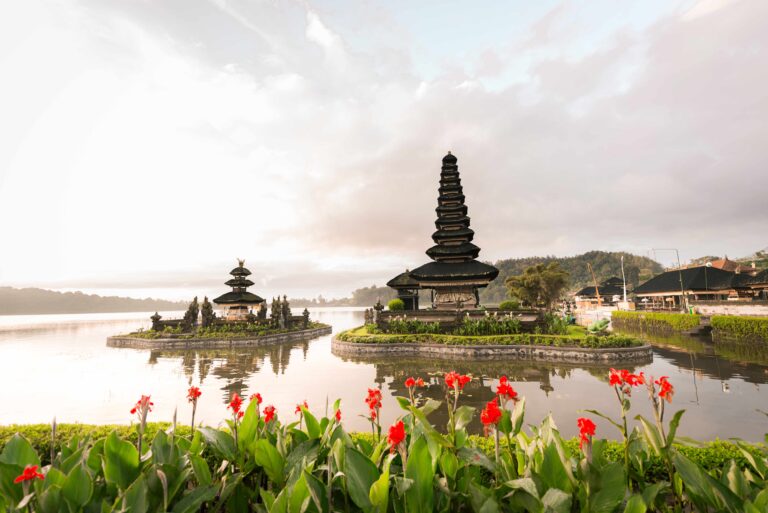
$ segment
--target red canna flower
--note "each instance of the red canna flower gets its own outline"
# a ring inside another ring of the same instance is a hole
[[[257,405],[261,404],[262,402],[262,397],[260,393],[254,393],[256,394],[252,394],[249,399],[251,401],[256,401]]]
[[[302,413],[302,406],[307,409],[308,409],[308,405],[306,400],[301,404],[299,404],[296,406],[295,413],[300,414]]]
[[[375,421],[377,417],[376,411],[374,410],[370,410],[370,418],[371,422]]]
[[[425,385],[425,383],[423,379],[422,378],[418,378],[416,381],[416,386],[420,387],[424,387]]]
[[[340,423],[341,421],[341,410],[339,409],[337,409],[335,413],[335,419],[337,423]]]
[[[44,474],[37,472],[38,466],[36,465],[27,465],[23,471],[21,475],[20,475],[14,479],[14,483],[18,484],[27,481],[31,481],[35,479],[44,479]]]
[[[405,380],[405,386],[409,388],[414,387],[416,384],[416,382],[414,378],[412,377],[410,377]]]
[[[368,389],[368,394],[365,401],[371,411],[381,408],[382,404],[382,395],[381,390],[377,389]]]
[[[646,383],[644,373],[634,374],[625,369],[618,370],[611,368],[609,372],[609,386],[617,386],[628,385],[631,387],[635,387]]]
[[[394,453],[398,445],[404,441],[406,435],[405,434],[404,424],[402,419],[394,424],[389,428],[388,437],[388,441],[390,445],[390,452]]]
[[[510,400],[517,401],[517,393],[509,383],[506,376],[501,376],[498,387],[496,392],[498,396],[505,400]]]
[[[498,398],[495,398],[486,404],[485,408],[481,411],[480,418],[485,430],[487,436],[489,427],[498,423],[502,416],[502,412],[499,408],[498,403]]]
[[[275,416],[275,410],[274,406],[269,405],[264,408],[264,412],[265,418],[264,416],[265,423],[269,423]]]
[[[666,376],[663,376],[655,381],[655,384],[659,385],[659,397],[666,400],[670,403],[674,394],[674,389]]]
[[[234,415],[238,418],[242,418],[243,414],[245,414],[241,410],[243,404],[243,400],[237,393],[233,393],[232,398],[227,408],[231,408]]]
[[[455,389],[457,385],[459,390],[463,390],[464,386],[471,381],[471,377],[467,375],[460,375],[453,370],[445,375],[445,382],[448,387]]]
[[[580,431],[579,435],[580,439],[580,443],[579,447],[582,448],[584,443],[589,443],[595,434],[596,426],[589,418],[577,418],[577,425]]]
[[[150,401],[150,396],[142,395],[135,405],[130,411],[131,414],[135,414],[137,413],[141,414],[142,409],[146,409],[147,413],[152,411],[151,407],[155,404]]]
[[[192,386],[188,389],[187,398],[189,402],[196,402],[198,398],[202,395],[202,393],[198,387]]]

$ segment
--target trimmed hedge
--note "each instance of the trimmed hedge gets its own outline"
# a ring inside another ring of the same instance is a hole
[[[711,318],[711,324],[713,331],[716,336],[723,336],[727,338],[734,338],[740,340],[755,340],[768,341],[768,317],[754,317],[736,316],[716,315]]]
[[[614,327],[622,329],[624,328],[664,332],[680,332],[694,329],[700,325],[700,316],[693,314],[659,313],[653,312],[641,312],[613,311],[611,317],[612,323]]]
[[[722,469],[728,461],[734,460],[741,469],[748,468],[748,463],[735,443],[719,440],[704,443],[701,447],[687,446],[678,446],[678,450],[687,457],[708,471]],[[27,439],[40,456],[43,466],[50,463],[51,426],[46,424],[0,426],[0,451],[14,434],[19,433]],[[88,435],[93,439],[105,438],[111,431],[116,431],[119,436],[135,444],[137,437],[135,425],[101,425],[79,424],[59,424],[57,428],[57,449],[75,435],[82,436]],[[657,456],[650,456],[650,463],[645,479],[662,480],[668,477],[666,468],[662,459]],[[470,435],[470,443],[483,451],[491,459],[494,454],[494,442],[492,437]],[[623,444],[617,441],[608,441],[606,453],[609,460],[621,462],[623,457]],[[145,440],[153,440],[157,431],[169,429],[170,423],[147,423]],[[566,441],[565,447],[570,457],[579,458],[579,438],[572,438]],[[350,434],[354,441],[362,440],[375,446],[372,433],[359,432]],[[759,444],[744,444],[749,451],[757,457],[761,456]],[[177,425],[177,435],[188,436],[190,430],[188,426]],[[502,437],[500,441],[502,446],[506,447],[506,440]]]
[[[411,343],[425,343],[451,345],[520,345],[558,347],[602,348],[614,348],[637,347],[643,345],[642,341],[630,336],[613,334],[608,336],[587,335],[583,336],[567,335],[549,335],[526,333],[507,335],[477,336],[463,336],[431,333],[423,334],[368,334],[359,328],[337,334],[337,339],[344,342],[380,344]]]

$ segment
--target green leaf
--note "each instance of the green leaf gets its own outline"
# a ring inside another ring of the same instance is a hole
[[[143,476],[139,476],[128,488],[125,492],[123,503],[124,510],[128,513],[146,513],[148,509],[149,505],[147,494],[147,488],[145,480]]]
[[[303,406],[301,407],[306,428],[309,438],[319,438],[322,433],[319,422],[317,420],[311,413],[308,409]]]
[[[389,498],[390,480],[390,467],[395,455],[390,455],[385,461],[383,471],[380,476],[371,486],[369,493],[369,499],[376,513],[387,513]]]
[[[137,449],[129,442],[120,439],[115,431],[112,431],[105,441],[104,448],[104,461],[103,463],[105,480],[109,483],[114,484],[121,490],[125,490],[135,481],[139,474],[139,458]]]
[[[571,509],[571,495],[559,489],[551,488],[545,494],[542,498],[541,501],[544,506],[544,513],[569,513]]]
[[[470,423],[474,415],[476,409],[472,407],[464,405],[458,408],[455,413],[456,427],[457,430],[463,429],[465,427]]]
[[[306,470],[304,470],[304,476],[310,495],[315,506],[320,513],[328,513],[328,495],[326,489],[326,485],[317,477]]]
[[[502,415],[502,416],[497,426],[500,432],[506,435],[510,435],[513,429],[512,416],[511,418],[512,413],[508,410],[504,409]]]
[[[682,416],[685,412],[685,410],[679,410],[674,414],[672,419],[669,424],[669,431],[667,437],[667,443],[666,447],[669,449],[672,445],[674,441],[677,430]]]
[[[495,472],[496,466],[485,454],[485,453],[475,448],[463,447],[457,452],[459,458],[467,464],[482,467],[493,473]]]
[[[646,419],[640,415],[639,415],[634,418],[640,421],[645,439],[648,444],[654,451],[657,456],[662,456],[664,447],[661,436],[656,426],[652,424]]]
[[[646,513],[647,507],[641,495],[635,494],[630,497],[625,507],[624,513]]]
[[[190,461],[195,477],[199,485],[204,486],[208,486],[213,482],[208,464],[202,457],[195,455],[190,455]]]
[[[615,462],[606,466],[600,470],[600,489],[593,496],[591,502],[593,513],[609,513],[615,510],[617,505],[624,499],[626,491],[626,480],[623,465],[619,463]]]
[[[81,508],[88,504],[93,492],[93,485],[91,477],[88,471],[87,471],[82,464],[77,466],[67,475],[66,480],[62,487],[62,493],[66,500],[75,506]]]
[[[451,479],[455,479],[458,469],[459,465],[457,457],[451,452],[445,450],[440,458],[440,467],[442,471],[445,476]]]
[[[406,493],[406,500],[409,508],[409,512],[416,513],[431,513],[433,509],[434,493],[433,486],[434,472],[432,464],[432,458],[429,451],[426,439],[421,435],[411,446],[410,454],[408,456],[405,473],[405,477],[414,481],[414,485],[410,487]]]
[[[265,439],[260,439],[254,445],[254,458],[257,464],[263,468],[272,482],[279,487],[283,485],[285,479],[284,470],[285,463],[283,458],[274,446]]]
[[[375,465],[366,456],[356,449],[348,447],[344,458],[345,462],[344,473],[347,479],[347,489],[350,497],[357,506],[363,509],[367,509],[371,508],[369,493],[370,489],[373,484],[380,476],[379,472]]]
[[[592,409],[585,409],[584,412],[590,413],[602,418],[607,421],[613,425],[618,429],[623,432],[623,426],[612,419],[612,418],[596,410]]]
[[[530,478],[521,478],[509,481],[504,483],[506,487],[512,488],[513,492],[512,492],[506,496],[509,496],[513,494],[518,490],[521,490],[527,493],[533,497],[537,499],[539,498],[538,490],[534,481]]]
[[[63,510],[66,510],[66,505],[62,502],[61,495],[61,488],[57,485],[51,486],[41,493],[38,499],[38,503],[41,513],[59,513]]]
[[[198,431],[207,443],[219,457],[228,461],[233,461],[236,459],[235,450],[235,445],[233,437],[228,433],[221,430],[207,427],[202,427],[198,429]]]
[[[409,399],[404,397],[399,396],[395,396],[395,398],[401,408],[402,409],[406,411],[410,411],[411,404]]]
[[[4,445],[2,453],[0,453],[0,462],[24,468],[28,465],[35,465],[40,466],[40,459],[32,446],[27,439],[17,433],[12,436]]]
[[[697,465],[681,454],[675,452],[672,457],[673,463],[681,477],[686,487],[686,491],[692,498],[699,508],[703,510],[709,507],[719,511],[728,511],[734,513],[741,511],[742,500],[721,483],[713,478]]]
[[[206,502],[211,501],[216,498],[217,492],[217,487],[211,486],[201,486],[194,489],[184,496],[177,502],[172,511],[174,513],[193,513],[201,510],[202,504]]]
[[[257,410],[258,405],[256,400],[251,400],[246,409],[238,427],[238,447],[243,448],[248,447],[249,444],[254,441],[259,427],[260,419]]]
[[[288,502],[288,513],[304,513],[310,503],[311,497],[305,477],[306,473],[302,473],[291,490]]]
[[[570,492],[573,488],[563,461],[555,443],[549,443],[543,451],[543,457],[539,472],[539,476],[547,488],[553,488]]]
[[[524,420],[525,408],[525,396],[516,403],[512,413],[511,419],[513,430],[511,435],[515,436],[521,431]]]

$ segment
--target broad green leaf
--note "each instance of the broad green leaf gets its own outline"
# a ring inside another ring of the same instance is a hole
[[[82,464],[77,466],[67,475],[66,480],[62,487],[62,493],[66,500],[78,508],[84,507],[90,501],[93,491],[93,485],[91,477],[88,471],[87,471]]]
[[[726,474],[727,484],[730,490],[737,496],[745,498],[749,497],[751,493],[750,486],[745,478],[743,473],[734,460],[731,460]]]
[[[646,505],[641,495],[634,494],[630,498],[625,506],[624,513],[646,513],[647,509]]]
[[[257,412],[258,405],[256,400],[251,400],[246,409],[238,427],[238,448],[246,448],[255,440],[256,434],[259,426],[260,418]]]
[[[571,495],[559,489],[551,488],[544,495],[541,500],[541,501],[544,506],[544,513],[569,513],[571,509]]]
[[[414,481],[414,485],[410,487],[406,493],[406,499],[410,513],[431,513],[433,509],[434,493],[433,486],[434,472],[431,458],[425,437],[420,437],[411,446],[410,454],[408,456],[405,473],[405,477]]]
[[[662,439],[657,427],[649,422],[649,421],[640,415],[639,415],[634,418],[640,421],[645,439],[648,444],[654,451],[657,456],[663,456],[663,448]]]
[[[45,477],[44,483],[45,487],[56,485],[57,486],[62,487],[66,481],[67,477],[63,472],[58,469],[54,467],[50,467]]]
[[[539,476],[547,488],[552,488],[562,490],[569,492],[572,490],[572,485],[567,472],[565,464],[571,464],[563,461],[555,443],[549,443],[543,451],[543,457],[539,472]]]
[[[591,499],[592,513],[610,513],[616,509],[616,505],[622,502],[625,496],[626,490],[626,480],[623,465],[619,463],[614,462],[601,469],[600,474],[600,488]]]
[[[319,422],[317,420],[311,413],[308,409],[302,406],[303,417],[309,438],[319,438],[322,433]]]
[[[289,496],[288,505],[288,513],[304,513],[306,510],[311,500],[310,492],[305,477],[307,473],[303,472],[292,488]]]
[[[460,430],[467,426],[471,421],[473,417],[475,412],[475,408],[465,405],[458,407],[455,413],[456,427],[457,430]]]
[[[114,484],[121,490],[125,490],[135,481],[139,474],[139,457],[137,449],[129,442],[120,439],[115,431],[112,431],[106,439],[104,446],[104,464],[103,462],[105,480],[109,483]]]
[[[667,448],[670,448],[673,444],[678,427],[683,414],[685,413],[685,410],[678,410],[674,415],[672,419],[669,424],[669,431],[667,435]]]
[[[458,450],[458,457],[467,464],[482,467],[493,473],[496,471],[496,465],[485,454],[485,453],[475,448],[463,447]]]
[[[149,505],[146,482],[143,476],[139,476],[128,488],[125,492],[123,500],[124,511],[128,513],[146,513],[148,509]]]
[[[506,435],[510,435],[513,429],[512,418],[512,411],[504,409],[501,418],[497,425],[497,429],[502,433]]]
[[[59,513],[62,511],[66,511],[66,506],[62,500],[61,487],[58,485],[51,486],[41,493],[38,499],[38,503],[41,513]],[[1,505],[2,498],[0,498],[0,503]]]
[[[228,433],[221,430],[207,427],[202,427],[198,429],[198,431],[207,443],[219,457],[228,461],[234,461],[236,457],[235,452],[235,445],[233,437]]]
[[[389,484],[391,462],[394,459],[394,455],[390,455],[385,461],[383,471],[380,476],[371,486],[369,493],[369,499],[374,509],[374,513],[387,513],[389,498],[390,482]]]
[[[713,478],[697,465],[684,456],[676,452],[672,457],[673,463],[685,484],[687,493],[691,493],[698,497],[700,509],[704,509],[708,506],[718,510],[722,510],[736,513],[740,511],[743,500],[738,497],[720,482]],[[706,506],[702,507],[701,499],[706,500]]]
[[[172,511],[174,513],[193,513],[201,510],[201,506],[206,502],[211,501],[216,498],[217,492],[217,487],[213,486],[199,486],[182,497],[175,505]]]
[[[190,455],[190,462],[192,466],[195,477],[199,485],[204,486],[208,486],[213,482],[208,464],[202,457],[195,455]]]
[[[533,497],[537,499],[539,498],[539,494],[535,482],[530,478],[520,478],[515,480],[504,482],[505,486],[512,488],[513,492],[512,492],[506,496],[509,496],[517,490],[521,490],[524,491]]]
[[[513,431],[512,430],[512,435],[515,436],[521,431],[524,420],[525,406],[525,399],[524,397],[516,403],[512,413],[511,419]]]
[[[277,486],[282,486],[285,480],[284,469],[285,462],[283,458],[274,446],[267,439],[260,439],[253,445],[254,449],[254,459],[265,471],[270,480]]]
[[[350,447],[346,448],[344,473],[347,479],[347,489],[350,497],[357,506],[363,509],[369,509],[371,505],[369,497],[369,492],[372,485],[380,476],[379,471],[370,459],[356,449]]]
[[[17,433],[15,434],[6,442],[0,455],[0,462],[24,468],[28,465],[35,465],[40,466],[40,460],[35,450],[26,438]]]
[[[459,463],[457,457],[453,453],[448,451],[444,451],[440,458],[440,467],[443,474],[447,477],[454,480],[458,471]]]
[[[320,513],[328,513],[328,496],[325,484],[317,477],[306,470],[304,470],[304,478],[309,491],[309,493],[315,506]]]
[[[401,408],[402,409],[406,411],[410,411],[411,403],[410,404],[410,399],[404,397],[398,396],[395,397],[395,398]]]

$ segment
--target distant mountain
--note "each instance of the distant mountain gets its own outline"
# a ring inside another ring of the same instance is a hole
[[[500,271],[499,276],[485,289],[481,290],[481,301],[488,304],[497,303],[508,298],[505,283],[507,277],[524,273],[525,269],[538,263],[558,262],[563,269],[569,273],[569,280],[568,291],[574,292],[588,285],[592,285],[593,281],[586,263],[592,264],[597,281],[601,282],[611,277],[621,277],[621,257],[624,256],[624,267],[628,288],[632,288],[638,284],[663,271],[662,265],[652,259],[623,252],[590,251],[581,255],[569,257],[557,257],[551,256],[501,260],[493,263]]]
[[[181,310],[186,309],[188,303],[151,299],[136,299],[123,297],[90,295],[79,292],[59,292],[35,288],[24,288],[0,287],[0,315],[47,314],[86,313],[102,313]]]

